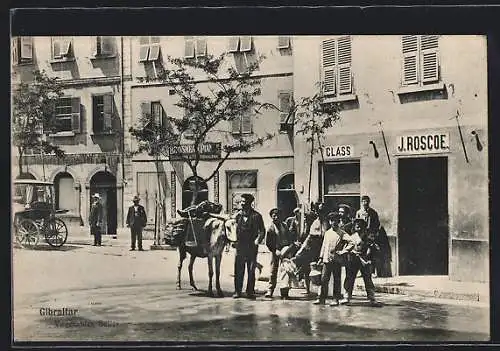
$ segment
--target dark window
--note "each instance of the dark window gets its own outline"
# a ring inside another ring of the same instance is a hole
[[[349,205],[355,210],[359,209],[360,201],[360,165],[359,161],[351,161],[347,162],[339,162],[320,164],[320,169],[322,169],[322,187],[323,199],[329,211],[333,211],[337,209],[339,204],[343,203]]]
[[[112,125],[113,103],[113,96],[109,94],[104,95],[99,95],[93,96],[93,132],[98,134],[101,133],[108,133],[112,132]]]

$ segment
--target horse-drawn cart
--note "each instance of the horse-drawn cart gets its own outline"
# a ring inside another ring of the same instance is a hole
[[[14,183],[15,190],[13,198],[13,211],[14,215],[13,224],[14,233],[17,243],[24,247],[33,247],[37,245],[39,240],[42,236],[49,245],[53,247],[59,247],[63,246],[67,239],[68,231],[65,222],[56,216],[56,214],[68,212],[65,210],[56,210],[55,205],[55,197],[54,184],[50,182],[34,180],[15,180]]]

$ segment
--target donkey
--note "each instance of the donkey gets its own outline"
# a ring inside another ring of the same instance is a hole
[[[174,230],[175,240],[178,247],[179,259],[176,285],[177,289],[181,289],[181,271],[183,262],[189,252],[190,258],[188,268],[190,284],[193,290],[198,290],[193,277],[193,266],[197,257],[203,258],[207,257],[209,280],[208,288],[207,292],[208,296],[213,296],[212,284],[213,274],[213,261],[215,257],[215,285],[218,297],[223,297],[223,293],[220,286],[220,269],[223,252],[225,247],[229,242],[228,236],[235,237],[236,225],[234,219],[227,219],[218,215],[222,209],[222,205],[205,200],[195,207],[190,207],[184,210],[177,211],[183,218],[174,224]],[[197,237],[206,240],[204,243],[201,239],[196,245],[192,246],[186,244],[187,234],[191,231],[190,235],[195,235],[194,230],[199,233]]]

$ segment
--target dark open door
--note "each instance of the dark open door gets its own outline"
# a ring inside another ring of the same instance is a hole
[[[429,157],[427,158],[415,158],[399,159],[398,164],[399,188],[399,217],[398,225],[399,237],[399,275],[448,275],[448,190],[447,157]]]

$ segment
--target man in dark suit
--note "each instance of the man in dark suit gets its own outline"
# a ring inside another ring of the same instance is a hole
[[[143,251],[142,244],[142,231],[145,226],[147,222],[147,218],[144,207],[139,204],[140,198],[136,195],[133,199],[133,205],[129,207],[126,221],[127,227],[130,227],[131,231],[131,247],[130,251],[135,251],[136,241],[137,239],[138,249],[139,251]]]
[[[247,285],[246,294],[249,299],[255,299],[255,270],[257,263],[258,245],[263,241],[265,233],[265,227],[261,214],[253,209],[251,205],[254,200],[253,194],[243,194],[241,204],[242,208],[235,216],[236,223],[237,241],[235,246],[236,250],[234,273],[234,281],[235,289],[234,298],[238,298],[242,297],[242,291],[244,275],[246,265],[247,273]]]
[[[102,205],[100,202],[100,196],[98,192],[93,195],[93,202],[91,206],[89,218],[89,222],[91,233],[94,237],[94,242],[93,246],[102,246],[102,239],[101,226],[103,218],[103,210]]]

